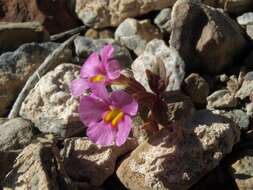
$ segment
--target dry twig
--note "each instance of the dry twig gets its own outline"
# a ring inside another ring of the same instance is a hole
[[[66,39],[68,37],[84,31],[87,29],[87,26],[83,25],[83,26],[78,27],[64,32],[50,36],[50,40],[52,41],[56,41],[60,40],[64,38]]]

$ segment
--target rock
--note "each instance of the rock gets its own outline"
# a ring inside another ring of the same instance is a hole
[[[167,114],[167,118],[170,123],[176,123],[179,125],[183,125],[190,120],[195,111],[195,109],[190,97],[187,96],[182,93],[183,92],[177,91],[173,91],[175,92],[169,92],[164,94],[164,99],[167,104],[167,109],[168,107]]]
[[[16,118],[7,121],[0,125],[0,151],[16,150],[19,149],[23,148],[30,143],[33,137],[34,133],[33,128],[32,129],[33,125],[30,121],[25,120],[21,118]]]
[[[112,30],[106,29],[97,30],[92,28],[90,28],[90,30],[89,28],[85,34],[85,37],[96,39],[106,39],[110,38],[108,39],[114,38],[114,34]]]
[[[125,0],[105,1],[97,0],[93,1],[81,0],[76,0],[76,7],[75,11],[80,20],[86,25],[95,27],[96,28],[102,28],[110,26],[118,26],[121,22],[127,18],[139,16],[153,11],[172,6],[176,0],[149,0],[151,1],[141,0],[137,1],[131,0]]]
[[[239,109],[235,109],[230,111],[218,110],[217,110],[212,111],[216,114],[218,114],[228,118],[232,120],[232,121],[238,125],[241,131],[245,131],[248,130],[250,122],[249,117],[246,112],[243,111]]]
[[[238,17],[237,16],[237,21],[241,26],[252,25],[253,23],[253,12],[247,12],[249,13],[244,13],[244,14]]]
[[[253,118],[253,102],[252,102],[246,105],[246,107],[247,115],[252,118]]]
[[[97,186],[101,186],[106,179],[111,175],[112,175],[114,171],[117,158],[123,155],[132,150],[136,147],[137,143],[132,139],[127,141],[123,146],[119,147],[113,146],[107,147],[103,147],[92,143],[89,139],[85,137],[86,138],[73,138],[65,140],[65,146],[62,154],[64,158],[64,163],[66,171],[70,177],[76,181],[83,181],[87,182],[92,185]]]
[[[151,24],[150,20],[145,20],[139,21],[130,17],[123,22],[119,25],[115,32],[115,39],[119,41],[121,44],[134,51],[136,55],[140,55],[144,50],[147,43],[153,39],[162,37],[157,28],[152,24]]]
[[[23,148],[31,142],[34,135],[33,124],[29,121],[25,120],[21,118],[16,118],[10,120],[6,119],[3,123],[0,124],[0,173],[0,187],[6,174],[11,170],[14,163],[14,161]]]
[[[238,90],[240,88],[241,84],[239,80],[236,75],[232,75],[232,77],[231,75],[227,81],[226,80],[227,84],[227,88],[231,94],[235,94]]]
[[[246,30],[247,33],[249,37],[253,40],[253,25],[247,25]]]
[[[171,31],[171,13],[172,9],[170,8],[164,8],[166,9],[162,9],[159,14],[155,17],[154,22],[159,28],[162,32],[165,32],[170,33]]]
[[[205,110],[203,110],[196,113],[191,122],[188,123],[186,127],[172,126],[169,128],[165,128],[150,139],[137,147],[131,154],[131,155],[122,162],[117,170],[117,175],[126,188],[133,190],[137,190],[141,189],[150,190],[156,189],[163,190],[187,190],[203,176],[218,165],[223,156],[231,152],[233,145],[239,141],[240,133],[239,129],[231,122],[222,117]]]
[[[99,34],[98,30],[91,28],[87,30],[85,34],[85,37],[94,39],[98,39],[99,38]]]
[[[209,93],[209,89],[210,89],[209,85],[204,78],[202,78],[199,74],[195,73],[191,73],[184,81],[184,88],[186,92],[191,98],[194,103],[200,104],[204,104],[206,103],[206,99]]]
[[[77,37],[74,42],[75,46],[75,50],[77,55],[82,59],[86,59],[89,55],[95,51],[98,51],[102,49],[105,45],[109,43],[112,44],[115,49],[115,53],[114,57],[119,61],[119,63],[123,65],[123,67],[129,67],[130,65],[133,61],[131,56],[128,50],[124,47],[119,44],[112,39],[101,39],[95,40],[91,38],[81,37]]]
[[[78,127],[83,127],[79,119],[79,115],[78,110],[79,102],[78,98],[72,97],[69,91],[69,87],[68,86],[71,81],[78,77],[80,67],[73,64],[62,64],[58,66],[53,70],[49,72],[41,78],[34,88],[30,92],[22,104],[20,111],[20,115],[24,118],[31,120],[40,131],[44,133],[53,133],[59,135],[63,137],[71,135],[75,131],[81,129]]]
[[[72,28],[76,27],[80,24],[75,17],[71,13],[67,6],[67,2],[60,0],[45,0],[42,2],[35,0],[18,0],[20,1],[12,0],[2,0],[0,8],[0,21],[11,22],[16,22],[35,21],[40,22],[47,30],[50,34],[59,33]]]
[[[151,92],[151,90],[148,84],[147,77],[145,73],[145,70],[149,70],[155,73],[158,72],[154,70],[158,64],[162,62],[164,64],[167,77],[170,73],[170,83],[166,89],[167,91],[174,90],[179,90],[185,74],[184,67],[184,62],[177,51],[173,48],[169,48],[165,43],[164,41],[156,39],[154,39],[148,43],[143,53],[134,61],[132,65],[132,69],[134,74],[134,78],[143,85],[146,89],[147,90]]]
[[[200,3],[188,0],[178,0],[173,7],[171,16],[172,30],[170,38],[170,45],[176,49],[185,61],[188,70],[199,68],[201,71],[213,74],[217,74],[234,62],[234,59],[240,57],[241,53],[245,53],[245,49],[247,48],[248,44],[241,31],[240,27],[231,19],[218,9],[213,8]]]
[[[224,108],[232,108],[236,107],[237,103],[237,100],[234,95],[230,93],[227,89],[223,89],[225,90],[220,90],[216,91],[206,98],[208,103],[207,107],[212,109],[213,108],[223,109]]]
[[[17,189],[33,189],[44,190],[59,189],[56,179],[57,176],[55,163],[52,151],[52,142],[48,141],[49,142],[44,142],[32,143],[23,150],[18,156],[12,169],[6,177],[4,181],[3,190]]]
[[[164,98],[164,102],[165,102],[167,106],[165,111],[164,109],[162,112],[164,114],[158,115],[156,116],[157,120],[161,122],[159,123],[164,123],[165,126],[170,124],[173,123],[182,126],[189,122],[195,111],[194,105],[193,104],[190,98],[179,91],[171,91],[163,94]],[[143,143],[146,140],[150,138],[154,135],[154,130],[153,132],[152,128],[148,128],[142,125],[146,122],[147,113],[148,111],[142,108],[139,108],[139,114],[134,118],[133,123],[133,136],[137,139],[139,144]],[[164,126],[159,126],[160,130]],[[161,109],[163,108],[158,107]]]
[[[99,38],[102,39],[114,38],[114,32],[113,31],[108,29],[103,29],[105,30],[100,30],[99,33]]]
[[[228,12],[234,14],[238,14],[236,15],[244,13],[248,11],[251,11],[253,8],[253,1],[251,0],[226,0],[224,8],[224,10]]]
[[[220,189],[218,190],[225,189],[234,190],[238,190],[233,180],[229,174],[225,165],[221,162],[214,170],[210,171],[207,175],[200,179],[200,181],[198,182],[189,189],[190,190],[207,190]]]
[[[9,151],[0,151],[0,156],[1,154],[0,161],[0,188],[2,189],[3,184],[2,183],[5,177],[12,168],[14,164],[14,162],[16,158],[19,154],[22,151],[20,150],[11,150]]]
[[[47,42],[49,43],[40,43],[42,44],[35,43],[25,44],[13,52],[9,52],[5,53],[0,56],[0,103],[1,101],[0,108],[0,116],[4,116],[8,111],[13,102],[16,98],[19,92],[22,88],[28,78],[38,67],[51,52],[58,47],[57,43]],[[66,50],[62,57],[56,60],[60,62],[63,60],[70,61],[72,55],[70,50]]]
[[[49,39],[49,34],[46,32],[41,24],[36,22],[27,22],[25,23],[1,23],[0,28],[0,42],[1,46],[0,49],[0,53],[2,53],[8,51],[12,51],[19,47],[21,45],[25,43],[34,42],[39,42],[48,41]]]
[[[203,3],[210,6],[215,7],[223,8],[226,0],[202,0]]]
[[[244,99],[248,97],[252,94],[253,90],[253,72],[249,72],[249,74],[248,72],[244,78],[244,82],[242,84],[241,88],[237,91],[236,96],[237,97],[243,100]]]
[[[233,178],[234,178],[236,183],[239,190],[248,190],[253,189],[253,164],[252,166],[253,160],[253,153],[252,149],[244,149],[238,154],[236,160],[234,157],[234,160],[230,167],[230,173]]]

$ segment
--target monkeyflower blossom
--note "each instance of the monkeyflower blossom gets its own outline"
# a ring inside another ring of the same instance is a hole
[[[97,91],[89,96],[83,96],[80,101],[79,113],[81,121],[87,126],[87,135],[92,142],[105,146],[112,145],[114,142],[118,147],[125,143],[129,134],[131,130],[132,124],[132,117],[136,115],[138,108],[138,104],[132,96],[122,90],[115,91],[109,94],[104,86],[100,86]]]
[[[117,61],[113,58],[114,49],[112,45],[110,44],[108,45],[107,45],[101,50],[99,54],[95,52],[91,54],[81,68],[80,73],[80,78],[73,80],[70,85],[70,91],[73,96],[81,96],[86,90],[91,89],[95,86],[95,87],[99,85],[106,85],[120,76],[120,70],[121,72],[120,66]]]

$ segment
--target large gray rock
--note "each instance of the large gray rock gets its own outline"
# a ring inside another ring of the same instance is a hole
[[[148,0],[150,1],[142,0],[137,1],[133,0],[113,0],[108,1],[102,0],[96,0],[92,1],[86,0],[76,0],[76,6],[75,11],[80,20],[85,24],[93,26],[97,28],[101,28],[111,26],[115,26],[119,25],[122,21],[126,19],[126,18],[139,16],[155,10],[159,10],[163,8],[170,7],[173,5],[176,0]]]
[[[106,179],[114,173],[115,167],[118,156],[119,157],[134,149],[137,145],[136,141],[130,138],[124,145],[120,147],[112,146],[108,147],[104,147],[97,145],[93,143],[87,138],[72,138],[65,140],[65,146],[63,150],[62,155],[64,158],[64,164],[66,171],[71,178],[77,181],[84,181],[92,185],[97,186],[101,186]]]
[[[96,40],[91,38],[78,36],[74,41],[76,55],[77,54],[82,60],[87,58],[90,54],[94,52],[98,52],[100,50],[107,44],[112,44],[115,50],[114,55],[115,59],[117,59],[120,64],[125,67],[129,67],[133,61],[131,56],[128,50],[123,46],[122,46],[114,40],[112,39],[98,39]]]
[[[146,90],[151,91],[150,86],[149,88],[147,77],[145,73],[147,69],[156,74],[157,74],[156,68],[159,63],[165,64],[164,65],[166,73],[167,76],[171,75],[170,76],[169,78],[170,82],[166,89],[167,91],[174,90],[179,90],[185,74],[184,65],[185,67],[184,62],[177,51],[173,48],[169,48],[165,43],[164,41],[156,39],[150,41],[147,45],[144,52],[133,62],[132,67],[134,78],[143,85],[146,89]]]
[[[0,53],[8,51],[12,51],[19,47],[21,45],[25,43],[35,42],[39,42],[48,41],[49,39],[49,34],[46,32],[41,24],[37,22],[14,23],[8,23],[2,22],[0,25],[0,42],[1,46],[0,49]]]
[[[129,18],[123,21],[118,27],[115,32],[115,39],[117,40],[123,45],[132,50],[133,50],[136,55],[140,55],[144,50],[147,43],[153,39],[162,37],[157,28],[149,21],[151,20],[143,20],[139,21],[135,19],[131,18]]]
[[[30,92],[22,104],[20,111],[20,115],[25,118],[31,120],[40,131],[46,133],[54,133],[64,137],[70,135],[82,127],[79,117],[78,109],[79,103],[79,99],[72,96],[69,91],[69,85],[71,81],[78,77],[80,68],[79,66],[72,64],[61,64],[53,70],[44,75]]]
[[[56,167],[55,162],[52,151],[52,142],[49,138],[42,141],[44,142],[39,142],[33,143],[26,147],[18,156],[13,166],[13,169],[9,172],[4,181],[3,190],[25,189],[49,190],[58,190],[59,188],[56,179]]]
[[[19,92],[22,88],[28,78],[40,65],[49,54],[58,47],[57,43],[47,42],[49,43],[43,43],[39,44],[37,43],[23,44],[20,48],[13,52],[9,52],[5,53],[0,56],[0,103],[1,101],[0,108],[0,117],[6,114],[11,106],[13,102],[16,98]],[[71,52],[68,50],[64,52],[62,57],[58,59],[59,62],[63,60],[69,61],[71,58]]]
[[[25,120],[21,118],[17,118],[9,120],[0,125],[0,151],[16,150],[19,149],[23,148],[30,143],[33,137],[34,133],[33,128],[33,124],[29,121]]]
[[[177,50],[184,60],[188,69],[201,68],[203,72],[207,72],[213,74],[220,72],[235,61],[233,60],[245,52],[248,44],[243,35],[239,26],[231,19],[223,13],[220,9],[216,9],[194,1],[186,0],[178,0],[173,7],[171,19],[172,25],[172,30],[170,38],[170,45]]]
[[[211,113],[211,112],[204,110],[197,113],[185,127],[175,126],[171,126],[161,131],[147,141],[140,145],[132,152],[130,156],[121,163],[116,173],[120,180],[125,186],[127,188],[133,190],[138,190],[142,189],[149,190],[157,189],[162,190],[187,190],[203,176],[218,165],[220,160],[227,154],[231,152],[233,145],[239,141],[240,135],[239,129],[232,123],[225,118]]]

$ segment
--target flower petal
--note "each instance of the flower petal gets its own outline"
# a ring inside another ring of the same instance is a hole
[[[95,52],[91,54],[85,62],[82,67],[80,72],[80,76],[84,78],[86,78],[94,76],[100,74],[104,74],[103,71],[103,65],[99,59],[99,55]]]
[[[101,59],[103,63],[104,64],[105,64],[110,60],[108,59],[112,58],[114,52],[114,48],[112,44],[107,44],[109,45],[104,46],[102,50],[100,52]]]
[[[74,96],[81,96],[89,87],[87,80],[82,78],[77,78],[79,79],[76,79],[72,81],[71,82],[69,86],[69,89],[73,97]]]
[[[122,90],[120,90],[112,92],[110,99],[111,99],[112,105],[122,110],[123,112],[128,114],[132,116],[136,115],[136,114],[138,110],[138,104],[131,95],[130,95]]]
[[[105,65],[105,69],[106,69],[107,76],[110,80],[114,80],[118,78],[120,76],[121,68],[119,64],[116,60],[110,60],[112,61],[108,62],[109,63]]]
[[[83,123],[88,126],[94,123],[96,123],[102,120],[103,114],[107,111],[108,107],[108,105],[104,102],[90,96],[85,96],[81,98],[79,108],[79,112],[80,118]]]
[[[132,121],[130,117],[126,115],[125,115],[123,120],[120,122],[119,122],[118,126],[118,130],[116,134],[116,145],[119,146],[120,146],[125,143],[130,133],[132,125]]]
[[[92,96],[97,98],[101,99],[101,101],[107,102],[109,104],[110,102],[109,95],[107,90],[104,84],[102,83],[91,83],[90,86],[92,92]]]
[[[107,124],[102,121],[98,123],[95,123],[91,126],[87,128],[87,135],[91,141],[97,144],[107,146],[112,144],[114,137],[114,133],[113,128],[109,125],[111,124]]]

